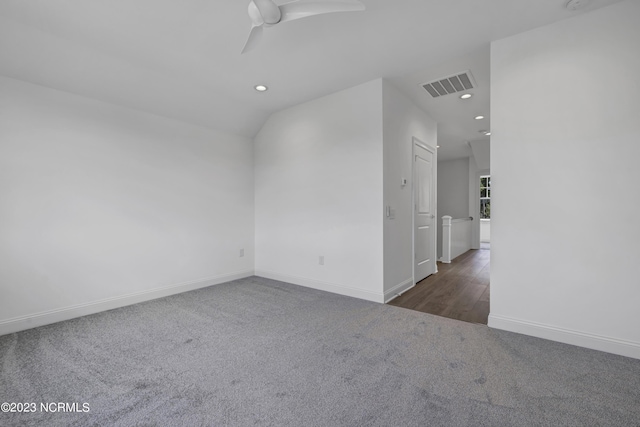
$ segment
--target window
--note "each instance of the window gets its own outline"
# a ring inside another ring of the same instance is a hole
[[[490,184],[491,186],[490,176],[480,176],[480,219],[490,219]]]

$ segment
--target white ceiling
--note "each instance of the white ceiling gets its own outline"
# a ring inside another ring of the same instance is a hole
[[[407,95],[412,98],[414,102],[428,112],[438,123],[438,160],[442,161],[471,156],[472,150],[467,142],[490,139],[479,131],[490,130],[490,44],[486,44],[467,54],[418,71],[389,79],[393,84]],[[461,93],[472,93],[472,98],[465,100],[460,99],[458,94],[452,94],[433,98],[421,87],[421,83],[429,82],[467,70],[474,76],[476,88]],[[480,121],[473,119],[480,114],[486,118]]]
[[[479,124],[472,118],[477,114],[489,115],[489,42],[611,4],[620,0],[592,0],[587,8],[575,13],[563,9],[564,0],[362,0],[368,9],[364,12],[328,14],[286,23],[267,29],[261,44],[253,51],[239,55],[250,28],[246,0],[1,0],[0,5],[0,74],[42,85],[241,135],[253,137],[272,112],[380,77],[388,78],[439,122],[440,158],[452,158],[471,155],[467,142],[482,137],[477,130],[489,128],[488,119]],[[467,69],[471,70],[478,84],[473,98],[465,103],[452,95],[433,100],[418,84]],[[260,95],[252,87],[259,83],[267,84],[271,90]]]

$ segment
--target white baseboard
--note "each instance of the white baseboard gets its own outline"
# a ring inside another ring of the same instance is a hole
[[[620,355],[633,358],[640,359],[640,343],[610,338],[593,334],[589,334],[538,323],[525,321],[497,315],[489,314],[488,326],[494,328],[564,343]]]
[[[415,283],[413,282],[413,278],[409,278],[395,286],[391,289],[385,292],[384,297],[385,303],[386,303],[394,299],[401,294],[414,287]]]
[[[173,285],[124,295],[87,303],[41,312],[0,321],[0,335],[8,334],[92,314],[143,302],[206,287],[223,283],[242,278],[253,276],[253,269],[239,272],[205,278]]]
[[[306,278],[288,275],[262,270],[256,270],[255,275],[257,276],[289,283],[297,285],[338,294],[362,299],[379,303],[384,303],[384,294],[360,289],[342,285],[324,282]]]

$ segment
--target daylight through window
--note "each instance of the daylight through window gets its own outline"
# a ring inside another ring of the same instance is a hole
[[[480,219],[490,219],[490,184],[491,186],[490,176],[480,176]]]

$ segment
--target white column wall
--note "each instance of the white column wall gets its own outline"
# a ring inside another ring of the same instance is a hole
[[[384,79],[383,84],[383,99],[384,167],[384,204],[391,207],[395,213],[393,218],[384,218],[384,279],[385,301],[413,285],[413,250],[412,167],[413,137],[435,149],[437,145],[437,123],[407,97],[390,83]],[[402,178],[407,179],[407,185],[401,186]],[[437,168],[437,151],[435,161]]]
[[[490,326],[534,335],[640,358],[640,284],[640,225],[638,211],[640,143],[640,88],[639,84],[640,2],[624,1],[587,14],[492,43],[491,64],[492,91],[491,116],[492,233],[491,304]]]
[[[371,82],[286,109],[272,115],[255,139],[255,222],[256,274],[262,276],[379,302],[383,302],[383,209],[382,80]],[[320,257],[324,257],[324,265],[320,265]]]

